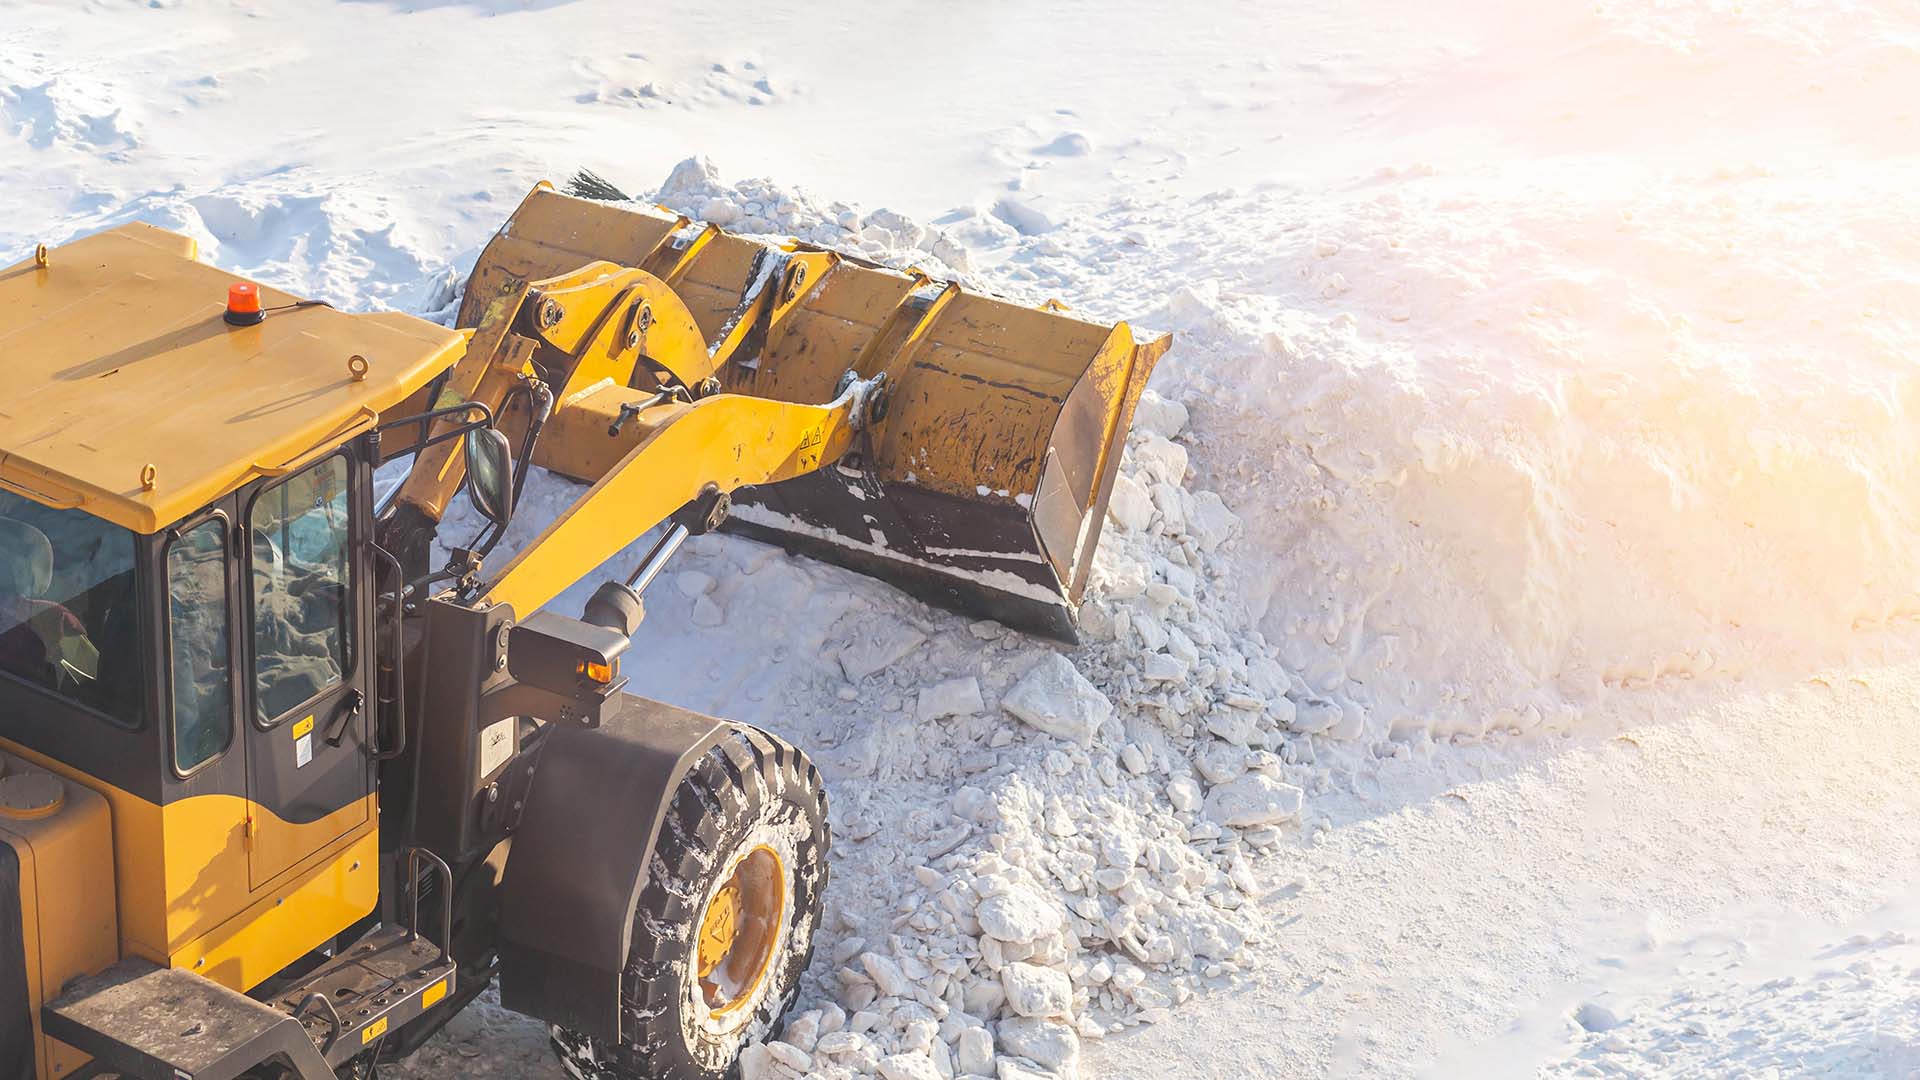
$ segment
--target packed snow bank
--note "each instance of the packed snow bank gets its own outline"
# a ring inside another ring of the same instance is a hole
[[[1029,241],[1004,258],[1027,273],[1027,288],[1071,295],[1104,282],[1096,310],[1107,316],[1166,300],[1146,318],[1177,332],[1155,384],[1194,412],[1194,467],[1247,521],[1235,569],[1259,625],[1310,693],[1364,713],[1371,738],[1570,726],[1612,690],[1672,680],[1788,677],[1858,649],[1862,632],[1914,614],[1920,555],[1908,541],[1920,512],[1911,340],[1920,308],[1920,242],[1901,230],[1902,198],[1864,185],[1814,198],[1762,171],[1675,179],[1615,194],[1530,190],[1495,198],[1416,171],[1333,199],[1280,187],[1173,208],[1117,202],[1047,250]]]

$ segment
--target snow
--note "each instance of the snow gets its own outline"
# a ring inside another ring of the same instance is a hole
[[[393,307],[448,320],[476,252],[532,182],[585,166],[676,211],[746,232],[801,239],[1018,297],[1177,334],[1134,420],[1074,651],[929,609],[870,581],[728,536],[690,542],[649,598],[637,691],[775,729],[807,749],[831,784],[836,866],[817,958],[785,1035],[742,1059],[747,1077],[1499,1075],[1904,1075],[1920,1065],[1912,897],[1920,894],[1920,715],[1916,329],[1920,324],[1920,241],[1912,230],[1920,29],[1908,7],[1876,3],[1256,4],[955,9],[651,6],[642,20],[615,2],[93,3],[0,24],[0,248],[15,251],[136,218],[190,233],[211,261],[356,310]],[[558,1076],[538,1027],[484,1002],[400,1070],[404,1076]],[[504,548],[523,545],[577,490],[538,475]],[[556,603],[573,607],[645,551],[645,539]]]
[[[979,714],[985,707],[978,680],[970,675],[924,687],[920,690],[917,700],[917,715],[920,720],[927,721]]]
[[[1220,824],[1241,828],[1272,824],[1297,817],[1302,805],[1303,793],[1300,788],[1280,782],[1265,774],[1253,774],[1217,781],[1206,796],[1205,810],[1207,818]]]
[[[1112,704],[1069,660],[1058,654],[1048,654],[1022,677],[1002,701],[1002,706],[1010,713],[1041,731],[1090,747],[1101,726],[1112,714]]]

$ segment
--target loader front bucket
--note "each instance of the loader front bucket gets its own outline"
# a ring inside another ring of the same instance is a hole
[[[477,325],[490,298],[598,259],[645,270],[671,285],[688,306],[707,342],[734,337],[738,347],[715,373],[723,391],[811,404],[833,400],[844,374],[883,375],[884,408],[839,464],[797,479],[736,493],[729,529],[884,579],[928,602],[1070,641],[1133,410],[1169,338],[1084,320],[1052,304],[1040,310],[794,242],[775,249],[651,206],[576,199],[543,186],[531,194],[483,254],[468,283],[459,325]],[[780,315],[742,330],[736,323],[745,302],[765,287],[770,255],[787,254],[779,287],[798,299]]]

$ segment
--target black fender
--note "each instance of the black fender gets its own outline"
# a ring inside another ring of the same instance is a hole
[[[668,806],[689,769],[730,727],[725,721],[662,703],[625,695],[609,703],[599,729],[550,726],[532,774],[523,814],[514,832],[500,889],[499,940],[501,1002],[506,1008],[600,1039],[617,1042],[621,1038],[622,974],[628,958],[638,898]]]

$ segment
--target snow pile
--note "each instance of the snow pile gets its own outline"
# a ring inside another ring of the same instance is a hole
[[[977,1075],[1016,1078],[1077,1075],[1084,1040],[1165,1019],[1200,986],[1234,976],[1252,932],[1249,901],[1263,893],[1251,863],[1258,849],[1276,844],[1302,812],[1303,785],[1319,782],[1310,745],[1288,727],[1297,720],[1290,677],[1259,655],[1262,639],[1234,611],[1221,573],[1238,523],[1214,495],[1186,488],[1181,408],[1149,394],[1120,475],[1147,505],[1110,524],[1085,617],[1100,630],[1075,658],[988,624],[900,611],[848,611],[821,640],[822,678],[789,706],[832,693],[864,716],[850,731],[839,709],[815,718],[784,714],[781,726],[814,751],[834,792],[835,874],[813,982],[780,1042],[747,1052],[744,1075],[911,1078]]]
[[[1163,1019],[1191,993],[1237,975],[1276,865],[1258,853],[1319,825],[1305,795],[1333,790],[1350,754],[1405,759],[1426,738],[1570,725],[1614,689],[1766,671],[1859,643],[1858,629],[1904,613],[1910,497],[1892,480],[1918,449],[1900,411],[1911,393],[1881,313],[1909,288],[1894,274],[1854,295],[1828,295],[1794,273],[1810,256],[1764,249],[1817,227],[1831,241],[1889,225],[1867,199],[1815,212],[1742,192],[1708,210],[1659,192],[1626,206],[1591,198],[1494,202],[1414,187],[1332,203],[1277,191],[1211,199],[1186,218],[1116,202],[1099,228],[1001,242],[994,282],[1079,295],[1101,274],[1109,290],[1090,306],[1145,308],[1171,257],[1204,268],[1160,310],[1180,336],[1135,421],[1082,616],[1085,646],[1071,656],[733,539],[694,544],[675,587],[688,610],[650,621],[635,648],[662,657],[718,646],[774,665],[688,661],[689,683],[648,690],[782,731],[818,759],[834,794],[835,874],[817,962],[787,1034],[745,1056],[747,1077],[1075,1076],[1088,1040]],[[930,231],[755,181],[726,186],[698,159],[676,168],[659,201],[746,232],[807,237],[900,266],[927,256]],[[767,609],[806,613],[777,629],[746,625]],[[1457,242],[1471,228],[1500,238],[1478,247]]]
[[[391,197],[378,191],[330,191],[308,182],[276,177],[273,181],[246,181],[197,192],[173,190],[148,193],[88,221],[74,233],[97,231],[137,220],[192,237],[203,261],[298,295],[321,299],[347,310],[402,310],[450,322],[459,290],[479,250],[477,245],[450,264],[427,255],[431,244],[400,222]]]
[[[1254,902],[1270,891],[1255,868],[1258,852],[1283,842],[1303,813],[1303,789],[1328,783],[1309,738],[1290,729],[1315,703],[1288,699],[1295,680],[1259,655],[1263,642],[1232,602],[1224,561],[1239,528],[1215,497],[1184,485],[1183,410],[1149,393],[1120,474],[1150,501],[1144,516],[1110,524],[1087,614],[1104,632],[1075,655],[999,627],[929,610],[901,594],[841,570],[723,534],[695,539],[648,599],[650,615],[632,647],[649,661],[648,694],[773,728],[805,749],[821,768],[832,796],[833,874],[813,967],[781,1039],[744,1052],[746,1079],[991,1077],[1030,1080],[1079,1077],[1086,1041],[1165,1019],[1202,987],[1226,985],[1240,972],[1257,927]],[[543,473],[533,477],[502,557],[580,489]],[[599,581],[591,574],[555,606],[576,609]],[[475,522],[459,505],[444,535],[462,538]],[[639,558],[645,539],[609,567]],[[1161,644],[1143,652],[1137,634]]]
[[[965,248],[941,230],[929,228],[900,213],[883,208],[867,212],[843,202],[819,203],[804,191],[783,187],[768,179],[756,178],[728,184],[710,159],[690,158],[677,165],[653,198],[660,205],[741,234],[762,237],[793,238],[846,253],[867,257],[904,269],[916,266],[937,277],[961,278],[970,269]]]
[[[783,624],[764,652],[778,665],[811,651],[814,664],[798,681],[756,671],[760,698],[784,681],[783,706],[767,722],[814,754],[833,791],[835,870],[815,968],[802,1003],[779,1041],[747,1051],[745,1077],[1075,1077],[1083,1040],[1166,1018],[1202,984],[1234,975],[1252,927],[1242,910],[1261,890],[1250,860],[1302,814],[1303,786],[1325,782],[1304,732],[1346,725],[1344,712],[1280,668],[1230,584],[1226,558],[1240,525],[1217,494],[1187,488],[1186,409],[1151,392],[1142,400],[1086,606],[1087,648],[1072,658],[989,623],[965,623],[871,588],[823,605],[822,581],[845,576],[737,541],[712,538],[694,550],[740,561],[736,568],[685,569],[673,580],[694,625],[739,638],[756,612],[808,610],[813,623]],[[683,162],[659,193],[662,204],[751,233],[802,235],[902,266],[944,241],[899,216],[821,205],[762,180],[723,186],[707,162]],[[668,621],[660,639],[643,630],[635,649],[655,655],[686,629]]]
[[[1058,256],[1064,249],[1042,236],[1058,225],[1030,196],[1010,195],[993,200],[987,207],[959,207],[926,224],[886,207],[869,211],[844,202],[821,203],[804,191],[758,177],[728,184],[711,161],[703,157],[681,161],[655,195],[657,204],[742,234],[782,240],[790,237],[906,270],[918,269],[930,275],[1002,294],[1044,299],[1028,285],[1036,277],[1022,266],[1009,266],[989,282],[979,275],[1019,250]]]
[[[1135,427],[1082,618],[1088,644],[1075,658],[971,656],[935,631],[890,641],[888,665],[840,668],[893,688],[875,699],[862,680],[842,695],[864,714],[924,716],[949,733],[896,729],[867,743],[852,772],[830,770],[858,884],[840,866],[827,963],[788,1042],[824,1075],[965,1074],[989,1037],[1001,1061],[1071,1073],[1079,1041],[1159,1018],[1193,988],[1236,970],[1262,847],[1286,837],[1307,793],[1330,790],[1337,744],[1396,758],[1428,739],[1574,727],[1617,692],[1683,681],[1767,680],[1860,652],[1872,630],[1920,611],[1910,534],[1920,514],[1909,476],[1920,450],[1907,410],[1920,390],[1903,361],[1916,300],[1889,193],[1866,191],[1812,206],[1756,172],[1614,194],[1467,195],[1414,168],[1381,193],[1309,200],[1281,189],[1201,200],[1183,214],[1116,201],[1096,228],[998,241],[995,285],[1087,296],[1102,317],[1140,312],[1174,266],[1193,271],[1155,316],[1180,334]],[[701,198],[767,204],[778,191],[700,184]],[[785,1076],[799,1059],[777,1048],[750,1057],[756,1075]],[[936,810],[903,777],[961,785]],[[872,235],[863,251],[886,262],[915,240]]]
[[[1426,170],[1338,200],[1280,189],[1202,199],[1181,212],[1120,200],[1050,255],[1029,239],[1009,258],[1038,286],[1070,297],[1105,287],[1093,309],[1108,318],[1166,301],[1147,321],[1177,331],[1155,384],[1193,407],[1196,469],[1247,519],[1249,542],[1235,554],[1243,593],[1281,662],[1319,695],[1366,721],[1327,729],[1403,740],[1572,727],[1618,690],[1672,683],[1786,678],[1872,647],[1871,631],[1920,612],[1919,490],[1906,481],[1920,463],[1920,380],[1909,363],[1920,289],[1910,273],[1920,248],[1900,231],[1899,196],[1864,184],[1816,202],[1758,170],[1600,193],[1530,191],[1507,199],[1461,190]],[[1143,504],[1122,485],[1115,507],[1130,514]]]
[[[1071,234],[991,237],[993,287],[1023,297],[1068,296],[1095,318],[1131,318],[1177,331],[1154,385],[1194,408],[1195,468],[1249,523],[1234,566],[1269,659],[1296,674],[1297,730],[1376,743],[1574,728],[1620,690],[1687,682],[1775,680],[1875,648],[1871,632],[1920,612],[1920,553],[1902,540],[1920,521],[1920,493],[1902,481],[1920,462],[1920,436],[1909,415],[1920,389],[1906,362],[1920,297],[1909,270],[1920,249],[1899,231],[1899,195],[1863,182],[1817,203],[1758,168],[1613,189],[1486,195],[1418,166],[1381,173],[1379,188],[1336,199],[1282,188],[1209,196],[1182,207],[1122,198]],[[1115,519],[1138,526],[1156,509],[1145,488],[1123,477],[1113,497]]]

